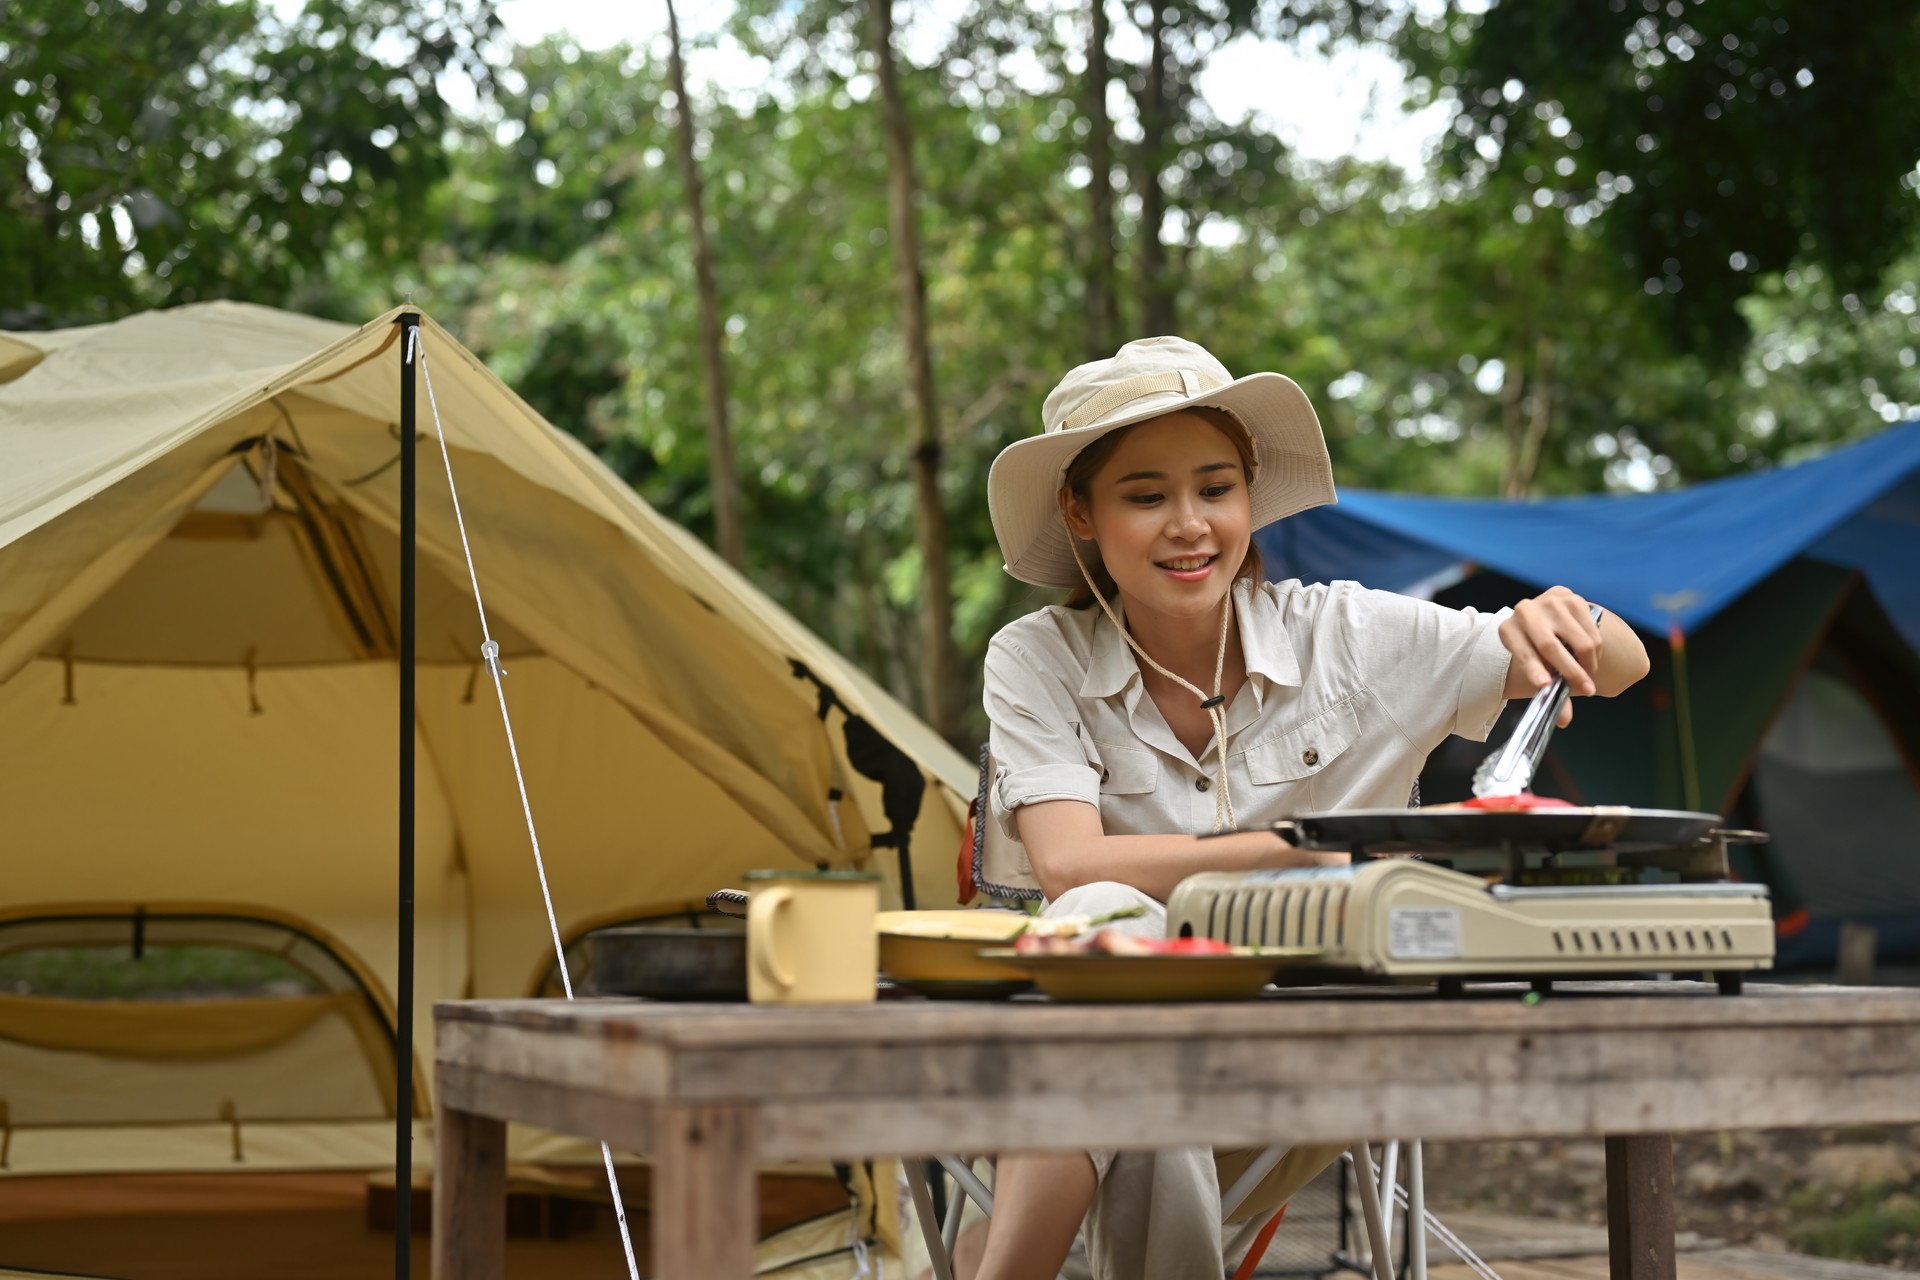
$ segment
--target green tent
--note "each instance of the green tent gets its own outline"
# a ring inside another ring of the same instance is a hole
[[[1652,663],[1648,678],[1617,698],[1580,701],[1572,728],[1554,737],[1538,784],[1541,791],[1577,801],[1718,811],[1734,825],[1770,832],[1770,842],[1735,849],[1736,873],[1771,885],[1780,926],[1781,966],[1830,962],[1840,923],[1851,920],[1876,925],[1883,959],[1920,951],[1920,656],[1896,630],[1859,573],[1805,557],[1790,560],[1685,639],[1642,634]],[[1495,573],[1479,572],[1438,593],[1441,603],[1487,609],[1509,605],[1538,589]],[[1436,759],[1422,785],[1429,801],[1465,794],[1467,774],[1485,748],[1459,746]]]

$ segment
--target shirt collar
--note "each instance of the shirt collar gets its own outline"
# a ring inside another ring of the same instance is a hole
[[[1236,615],[1248,673],[1273,683],[1297,688],[1301,683],[1298,659],[1279,612],[1271,597],[1249,580],[1235,581]],[[1079,691],[1082,697],[1100,698],[1118,695],[1139,673],[1139,665],[1119,628],[1125,626],[1123,605],[1117,600],[1111,602],[1119,627],[1102,612],[1095,620],[1088,667]]]

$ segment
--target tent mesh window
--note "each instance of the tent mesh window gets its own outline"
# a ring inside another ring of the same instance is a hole
[[[0,1098],[12,1129],[168,1124],[347,1121],[391,1118],[394,1108],[392,1021],[346,961],[321,941],[285,924],[216,914],[164,916],[135,912],[33,917],[0,922]]]

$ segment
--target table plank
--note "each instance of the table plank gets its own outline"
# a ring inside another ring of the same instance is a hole
[[[466,1007],[444,1028],[439,1052],[467,1103],[576,1133],[620,1133],[623,1147],[646,1149],[635,1103],[751,1104],[759,1108],[761,1149],[771,1159],[914,1153],[940,1149],[962,1132],[977,1149],[1029,1150],[1041,1133],[1050,1145],[1167,1145],[1181,1142],[1342,1141],[1357,1133],[1464,1139],[1655,1133],[1682,1129],[1920,1121],[1920,991],[1872,997],[1796,992],[1780,996],[1515,1001],[1297,1000],[1214,1007],[941,1006],[807,1010],[605,1002],[588,1008],[513,1001]]]
[[[1094,1043],[1214,1033],[1225,1027],[1314,1033],[1353,1028],[1414,1033],[1533,1028],[1557,1030],[1621,1028],[1752,1027],[1895,1024],[1920,1017],[1920,989],[1752,986],[1740,997],[1718,997],[1711,985],[1688,982],[1561,983],[1552,997],[1531,1006],[1521,1001],[1525,985],[1474,988],[1467,998],[1446,1000],[1420,988],[1314,988],[1272,992],[1264,999],[1216,1004],[1077,1005],[1025,1000],[998,1002],[890,1001],[860,1005],[807,1007],[660,1003],[629,999],[444,1001],[436,1013],[450,1030],[464,1025],[511,1026],[604,1038],[613,1044],[686,1048],[842,1042],[879,1038],[896,1041],[997,1039],[1012,1042],[1068,1036]],[[659,1063],[636,1052],[636,1069]]]

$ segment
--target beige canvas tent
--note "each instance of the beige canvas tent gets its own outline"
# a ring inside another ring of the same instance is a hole
[[[214,302],[71,331],[0,334],[0,957],[38,948],[215,945],[282,955],[306,977],[299,993],[220,1001],[73,1002],[0,992],[0,1160],[6,1174],[151,1169],[372,1167],[391,1160],[395,944],[399,310],[357,329],[257,307]],[[701,909],[704,895],[758,866],[856,866],[882,871],[890,900],[949,906],[972,769],[955,751],[684,531],[651,510],[586,450],[542,419],[428,317],[419,326],[506,686],[561,931],[570,942],[599,925]],[[536,993],[553,969],[550,941],[429,409],[420,384],[416,1095],[424,1140],[434,999]],[[861,717],[919,785],[886,794],[847,719]],[[911,861],[875,845],[910,815]]]

